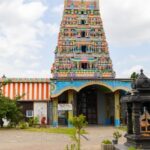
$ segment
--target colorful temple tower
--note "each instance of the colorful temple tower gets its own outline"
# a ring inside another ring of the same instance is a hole
[[[100,16],[99,5],[99,0],[65,0],[64,10],[63,17],[61,24],[58,40],[58,45],[55,51],[55,61],[52,67],[51,71],[54,79],[55,78],[110,78],[115,78],[115,73],[112,67],[112,62],[109,55],[108,46],[106,39],[102,21]]]
[[[108,125],[113,124],[119,127],[121,118],[120,105],[120,99],[121,95],[130,90],[131,85],[129,79],[116,79],[114,70],[113,72],[112,62],[109,55],[108,45],[107,43],[99,8],[99,0],[65,0],[64,8],[63,17],[58,38],[58,44],[55,51],[55,61],[51,69],[52,76],[51,83],[51,101],[52,109],[51,113],[53,114],[51,120],[53,126],[68,124],[69,128],[71,125],[69,120],[74,116],[84,114],[89,124],[95,124]]]

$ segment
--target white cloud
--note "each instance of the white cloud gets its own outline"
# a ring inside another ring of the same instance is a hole
[[[150,11],[149,7],[150,5],[150,1],[148,0],[112,0],[102,0],[100,4],[102,16],[105,28],[109,41],[116,44],[116,45],[120,44],[121,45],[132,45],[130,44],[136,45],[148,42],[150,42],[150,29],[149,31],[150,23]]]
[[[147,68],[141,65],[137,65],[133,66],[133,65],[130,67],[126,67],[126,69],[121,70],[117,76],[117,77],[122,78],[130,78],[130,77],[133,72],[140,73],[140,70],[143,69],[144,69],[144,74],[149,77],[150,77],[150,73],[149,68]]]
[[[61,14],[63,13],[64,5],[65,4],[59,4],[61,5],[57,5],[57,6],[52,8],[51,12]]]
[[[41,49],[44,48],[44,38],[52,32],[56,32],[56,30],[55,25],[52,25],[48,23],[45,23],[42,19],[47,8],[40,0],[36,1],[24,2],[24,0],[12,0],[14,1],[6,0],[1,0],[0,3],[0,61],[1,59],[0,66],[0,73],[5,74],[9,76],[18,75],[21,73],[24,74],[29,75],[25,70],[31,69],[33,70],[42,65],[42,57],[40,54]],[[32,75],[30,72],[30,76]],[[33,72],[33,76],[35,75]],[[38,63],[41,62],[41,64]]]
[[[133,72],[135,72],[139,73],[139,71],[144,67],[140,65],[136,65],[134,66],[133,66],[129,68],[125,69],[127,70],[122,70],[121,74],[119,75],[122,77],[128,77],[129,78]]]

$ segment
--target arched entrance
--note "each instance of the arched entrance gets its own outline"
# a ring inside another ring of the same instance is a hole
[[[127,91],[124,87],[119,87],[115,88],[106,84],[99,82],[96,83],[90,82],[87,83],[82,85],[77,88],[75,86],[71,86],[66,88],[62,90],[61,94],[60,94],[56,96],[52,99],[53,105],[53,126],[62,125],[67,125],[68,123],[68,127],[69,127],[73,126],[71,125],[69,120],[71,120],[73,116],[77,116],[81,114],[85,115],[89,124],[110,125],[120,126],[121,121],[125,118],[125,114],[123,115],[122,115],[124,111],[121,111],[120,100],[121,96]],[[67,109],[59,111],[58,107],[59,109],[60,104],[63,104],[63,107],[67,107]],[[72,106],[72,110],[71,108],[67,106]],[[62,114],[62,111],[66,111],[64,112]],[[73,81],[72,84],[74,83]],[[65,119],[62,118],[64,117]]]
[[[114,96],[111,90],[108,88],[104,86],[96,85],[91,85],[82,89],[78,92],[76,94],[76,114],[78,115],[82,114],[85,115],[87,120],[88,124],[99,124],[104,125],[113,124],[114,116]]]

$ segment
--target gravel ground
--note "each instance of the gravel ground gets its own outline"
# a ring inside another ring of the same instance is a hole
[[[51,134],[47,133],[33,132],[18,130],[0,130],[0,150],[64,150],[66,145],[70,143],[71,143],[70,137],[66,135],[60,134]],[[112,139],[112,135],[115,130],[113,127],[89,127],[85,130],[89,133],[85,136],[89,139],[87,140],[86,141],[83,137],[82,140],[82,150],[100,150],[100,144],[103,139]],[[119,141],[120,145],[121,144],[125,142],[125,138],[123,136]],[[125,133],[121,131],[124,136]]]

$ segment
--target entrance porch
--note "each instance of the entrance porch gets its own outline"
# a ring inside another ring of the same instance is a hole
[[[121,96],[125,94],[126,90],[122,88],[119,89],[119,88],[114,91],[109,86],[100,84],[98,82],[93,84],[88,84],[77,90],[76,91],[74,87],[73,86],[65,90],[60,94],[57,96],[52,98],[53,108],[53,126],[64,125],[68,125],[68,127],[72,127],[72,126],[69,121],[73,116],[77,116],[81,114],[85,115],[88,123],[90,125],[103,125],[103,126],[107,125],[111,125],[120,126],[121,122],[122,119],[124,123],[125,117],[124,113],[120,111],[121,109],[120,100]],[[64,104],[64,106],[70,104],[72,105],[72,109],[67,111],[67,110],[58,111],[58,107],[60,104]]]

